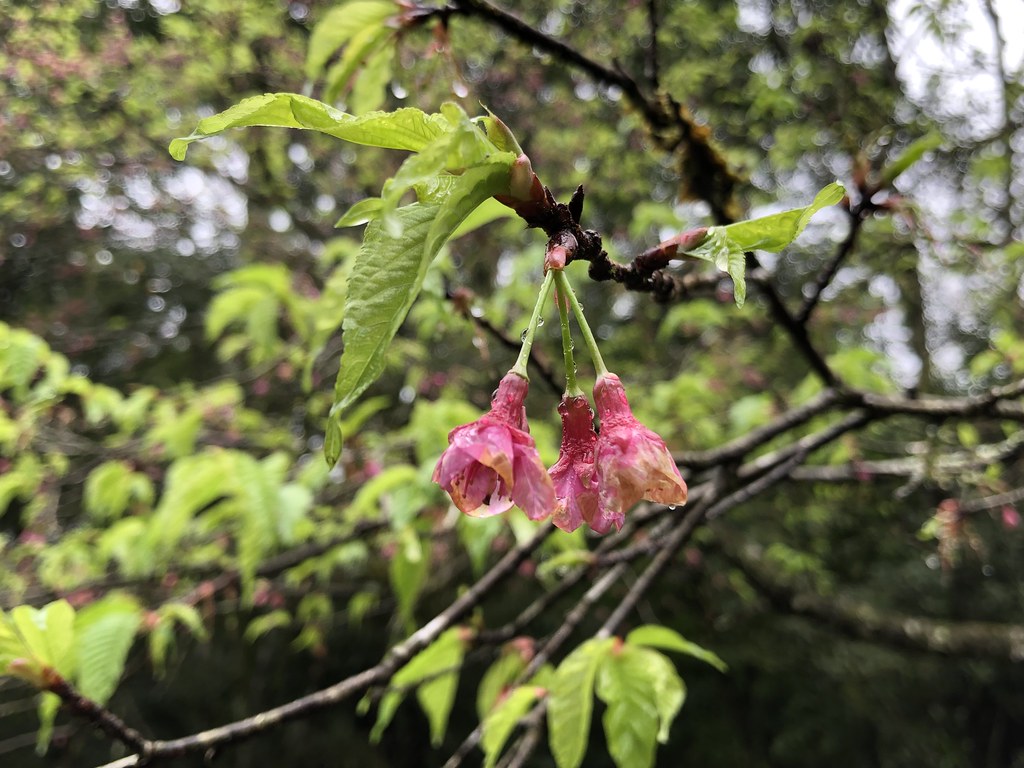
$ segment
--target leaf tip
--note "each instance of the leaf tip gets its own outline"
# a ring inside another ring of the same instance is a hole
[[[181,161],[185,158],[189,141],[182,138],[176,138],[170,142],[168,149],[171,156],[176,160]]]

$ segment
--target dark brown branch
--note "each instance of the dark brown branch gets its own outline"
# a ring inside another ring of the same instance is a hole
[[[641,112],[659,148],[677,158],[677,169],[683,184],[682,197],[699,197],[709,203],[716,223],[730,223],[738,218],[738,209],[733,196],[740,180],[729,168],[724,156],[714,145],[708,128],[696,122],[686,107],[663,93],[659,98],[646,97],[633,78],[620,70],[608,67],[597,62],[559,40],[543,33],[511,14],[483,0],[454,0],[443,12],[479,18],[499,28],[518,41],[551,55],[560,61],[580,69],[602,84],[619,88],[633,107]]]
[[[373,685],[384,683],[403,665],[474,608],[490,591],[515,570],[554,530],[552,526],[542,526],[531,539],[511,550],[481,578],[432,620],[389,651],[378,665],[343,680],[329,687],[241,720],[174,740],[143,740],[136,754],[107,765],[102,768],[125,768],[207,750],[211,748],[244,740],[284,723],[332,706]]]
[[[720,545],[727,558],[742,570],[751,584],[777,608],[816,620],[845,634],[871,642],[888,644],[942,655],[1020,660],[1024,657],[1024,625],[1009,625],[984,622],[946,622],[929,618],[883,611],[866,603],[840,595],[821,595],[800,589],[783,579],[761,560],[754,548],[740,546],[720,535]]]
[[[806,403],[791,409],[769,424],[752,430],[746,434],[713,450],[696,452],[682,452],[675,454],[677,464],[692,469],[704,469],[739,460],[777,436],[802,425],[828,410],[840,400],[840,394],[836,390],[827,389]]]
[[[96,702],[82,695],[65,680],[52,671],[46,677],[46,690],[57,695],[70,713],[91,723],[112,738],[123,743],[131,750],[144,751],[147,742],[140,733],[126,724],[112,712]]]
[[[905,414],[936,418],[979,416],[985,415],[1019,421],[1024,420],[1024,407],[1020,403],[1007,401],[1018,399],[1024,394],[1024,379],[1004,386],[998,387],[979,395],[963,397],[931,397],[913,398],[889,396],[866,392],[853,392],[848,399],[850,403],[863,407],[878,415]]]
[[[750,269],[749,280],[757,285],[768,301],[769,310],[776,323],[787,335],[815,373],[827,387],[839,387],[841,382],[811,342],[806,325],[791,314],[772,284],[762,277],[760,278]],[[752,254],[748,254],[748,264],[757,264]]]
[[[738,470],[737,476],[745,479],[772,472],[780,465],[784,465],[794,457],[807,455],[833,441],[842,435],[872,421],[872,417],[864,411],[854,411],[834,424],[820,431],[804,437],[785,447],[759,457],[746,464]]]
[[[864,221],[864,214],[860,207],[850,211],[850,229],[846,237],[830,260],[818,275],[812,290],[795,316],[795,322],[805,326],[821,298],[822,294],[831,283],[840,267],[854,250],[859,232]]]
[[[1003,442],[992,444],[981,445],[969,451],[960,451],[934,456],[913,456],[895,459],[854,461],[846,464],[823,466],[809,466],[798,468],[793,475],[794,480],[817,482],[862,482],[875,477],[893,477],[921,479],[927,476],[936,477],[986,469],[994,464],[1007,462],[1024,455],[1024,432],[1019,432]]]

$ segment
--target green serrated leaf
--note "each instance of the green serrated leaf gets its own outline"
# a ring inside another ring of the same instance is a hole
[[[346,511],[346,519],[353,522],[360,519],[376,519],[380,517],[379,503],[382,496],[392,491],[418,482],[419,470],[415,467],[403,464],[386,468],[362,485]]]
[[[624,645],[618,651],[606,654],[600,665],[596,682],[596,694],[607,706],[603,719],[604,730],[609,750],[618,768],[651,768],[654,762],[659,725],[658,708],[655,701],[656,689],[653,674],[655,670],[637,649]]]
[[[369,29],[384,29],[384,22],[396,13],[398,9],[395,3],[390,0],[355,0],[351,2],[345,2],[329,10],[318,22],[311,33],[307,51],[305,70],[306,77],[311,81],[319,76],[331,56],[357,34]]]
[[[357,74],[347,101],[347,106],[352,113],[359,115],[378,109],[386,100],[386,87],[391,79],[395,57],[395,47],[387,43],[387,37],[385,43],[376,48],[366,59],[365,63]]]
[[[344,49],[338,60],[330,67],[325,75],[323,97],[326,102],[335,102],[344,91],[353,85],[359,69],[384,48],[392,48],[396,31],[386,26],[370,26],[357,33]]]
[[[46,637],[45,624],[45,615],[40,611],[29,606],[17,606],[11,610],[9,614],[14,633],[18,641],[16,655],[28,657],[37,668],[44,664],[49,664],[49,645]]]
[[[798,237],[814,214],[823,208],[838,203],[844,197],[845,189],[841,184],[835,182],[821,189],[809,206],[721,227],[711,227],[705,240],[695,248],[684,252],[688,255],[714,263],[717,268],[728,273],[734,282],[735,303],[741,307],[745,301],[745,253],[752,250],[780,251]]]
[[[498,703],[502,693],[515,681],[525,668],[527,663],[523,656],[522,652],[513,645],[507,645],[499,656],[484,675],[478,689],[476,702],[478,718],[483,722]]]
[[[457,690],[459,676],[457,672],[439,675],[433,679],[419,686],[416,693],[417,699],[429,722],[432,746],[439,747],[443,741]],[[463,645],[460,640],[456,650],[448,658],[438,660],[438,669],[461,666]]]
[[[514,210],[493,198],[486,199],[466,217],[450,236],[450,240],[458,239],[498,219],[509,218],[514,215]]]
[[[379,216],[382,208],[383,202],[381,198],[367,198],[358,202],[349,209],[335,224],[335,228],[342,228],[360,225],[374,220]]]
[[[78,613],[75,624],[76,682],[78,690],[84,695],[101,704],[106,703],[120,680],[128,654],[143,617],[142,609],[133,598],[119,594],[111,594],[87,606]]]
[[[72,653],[75,639],[75,611],[66,600],[58,600],[38,609],[28,606],[16,606],[5,616],[0,613],[0,664],[5,666],[18,657],[30,663],[30,667],[18,675],[38,685],[42,682],[39,677],[44,667],[51,667],[64,677],[70,677],[74,670],[74,657]]]
[[[728,670],[726,663],[714,653],[684,638],[681,634],[667,627],[656,625],[644,625],[633,630],[626,637],[626,644],[643,646],[678,652],[700,659],[724,673]]]
[[[36,740],[36,754],[42,756],[46,753],[52,737],[56,715],[59,711],[62,701],[58,695],[48,692],[43,692],[40,697],[37,709],[40,725]]]
[[[509,177],[511,165],[515,158],[509,153],[491,156],[486,164],[469,168],[458,177],[450,193],[441,206],[429,230],[424,247],[424,257],[431,260],[467,216],[483,202],[495,195],[507,194],[509,186]]]
[[[585,642],[572,651],[558,667],[550,683],[547,710],[550,748],[559,768],[578,768],[582,763],[589,738],[595,680],[598,668],[612,646],[613,641],[592,639]]]
[[[86,479],[84,488],[83,499],[86,512],[95,520],[106,521],[119,517],[128,507],[133,494],[133,481],[146,476],[135,474],[127,463],[122,461],[107,461],[95,468]],[[151,494],[151,484],[149,488]]]
[[[248,98],[219,114],[203,119],[190,136],[174,139],[169,146],[169,152],[176,160],[183,160],[189,144],[233,128],[253,126],[283,127],[318,131],[352,143],[394,149],[418,151],[451,127],[441,115],[431,115],[414,108],[405,108],[390,112],[372,112],[358,116],[345,113],[319,101],[293,93],[276,93]]]
[[[336,412],[329,414],[325,430],[324,449],[324,454],[327,465],[332,469],[337,463],[342,451],[343,443],[343,435],[340,424],[340,414]]]
[[[821,209],[839,203],[845,194],[845,188],[838,182],[834,182],[820,190],[810,205],[768,216],[740,222],[722,227],[713,227],[712,230],[724,230],[729,239],[742,251],[762,250],[777,252],[786,247],[802,233],[811,217]]]
[[[521,686],[512,690],[482,721],[482,733],[480,745],[485,754],[484,768],[494,768],[504,747],[519,721],[529,710],[538,697],[538,688],[534,686]]]
[[[253,643],[264,635],[275,629],[290,627],[292,620],[292,616],[287,610],[279,609],[255,618],[250,621],[246,627],[244,634],[246,641]]]
[[[415,627],[413,610],[429,571],[429,560],[413,527],[406,527],[399,531],[398,542],[399,546],[391,560],[389,567],[390,580],[398,605],[398,613],[410,631]]]
[[[459,671],[465,652],[465,627],[452,627],[443,633],[430,645],[415,656],[392,677],[390,690],[382,697],[378,710],[378,716],[370,736],[372,742],[378,742],[404,697],[404,689],[426,681],[417,691],[419,702],[430,722],[432,742],[437,746],[443,738],[458,682]],[[421,695],[424,688],[428,689],[426,695]]]
[[[647,667],[649,679],[653,681],[654,690],[653,699],[658,712],[659,724],[657,739],[660,743],[667,743],[671,725],[685,701],[686,695],[686,686],[669,659],[657,651],[640,646],[633,646],[638,663]]]
[[[396,239],[390,239],[379,221],[370,222],[365,232],[363,244],[350,276],[343,331],[344,348],[335,389],[335,402],[331,413],[340,416],[383,371],[385,352],[417,295],[429,263],[424,247],[432,223],[438,212],[438,206],[414,204],[395,211],[402,223],[402,236]]]

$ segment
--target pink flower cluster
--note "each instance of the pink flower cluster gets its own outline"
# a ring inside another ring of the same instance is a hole
[[[585,396],[564,396],[558,408],[564,426],[559,461],[546,473],[526,423],[524,402],[528,387],[526,379],[511,371],[502,380],[492,402],[492,409],[477,421],[456,428],[449,434],[449,445],[436,466],[433,476],[461,511],[472,516],[491,516],[518,504],[531,519],[540,520],[551,515],[555,526],[570,532],[585,523],[600,534],[622,526],[626,511],[642,498],[674,506],[686,504],[687,488],[663,440],[634,418],[620,380],[613,373],[600,376],[593,391],[601,426],[600,436],[594,430],[593,413]]]

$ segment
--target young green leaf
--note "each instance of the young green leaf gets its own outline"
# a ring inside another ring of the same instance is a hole
[[[728,273],[733,278],[735,289],[735,300],[738,306],[742,306],[746,296],[745,275],[745,253],[752,250],[781,251],[800,235],[813,215],[823,208],[841,202],[846,190],[836,181],[822,189],[808,206],[720,227],[710,227],[706,238],[696,247],[684,252],[688,255],[714,263],[719,269]]]
[[[480,745],[485,754],[484,768],[494,768],[504,747],[519,721],[529,710],[538,697],[539,689],[533,685],[516,687],[482,720],[482,733]]]
[[[328,10],[315,26],[310,36],[305,67],[306,79],[313,80],[319,76],[327,62],[334,53],[356,35],[368,29],[384,29],[384,23],[398,11],[397,5],[390,0],[355,0],[348,2],[344,2]]]
[[[676,631],[660,625],[644,625],[633,630],[626,637],[626,644],[643,646],[678,652],[700,659],[724,673],[728,668],[724,661],[714,653],[686,639]]]
[[[507,192],[509,181],[509,170],[514,159],[510,154],[493,155],[487,163],[469,168],[457,178],[450,192],[442,204],[427,234],[424,257],[432,259],[466,217],[482,203],[493,196]]]
[[[189,136],[174,139],[169,146],[169,152],[176,160],[183,160],[189,144],[233,128],[253,126],[282,127],[313,130],[353,143],[386,148],[418,151],[451,127],[442,115],[430,115],[414,108],[405,108],[390,112],[372,112],[358,116],[345,113],[319,101],[293,93],[275,93],[247,98],[225,111],[200,121],[196,129]]]
[[[452,627],[442,634],[430,645],[415,656],[391,678],[390,688],[380,701],[377,720],[370,734],[371,741],[377,743],[392,719],[405,694],[404,689],[425,681],[418,692],[419,702],[430,722],[432,743],[439,744],[443,738],[458,682],[459,671],[465,651],[465,627]],[[427,693],[421,696],[423,688],[427,688]]]
[[[376,219],[380,214],[383,204],[382,198],[367,198],[358,202],[349,209],[335,224],[335,228],[342,228],[361,225]]]
[[[479,686],[477,696],[477,711],[478,717],[482,722],[496,706],[503,692],[515,681],[525,668],[527,663],[522,653],[513,642],[504,646],[501,653],[484,675]]]
[[[365,28],[355,35],[344,49],[340,57],[328,70],[324,78],[323,100],[334,103],[344,90],[351,87],[361,79],[357,71],[386,49],[392,53],[396,30],[384,25],[373,25]]]
[[[40,723],[36,741],[36,751],[39,756],[44,756],[51,740],[56,716],[60,709],[62,702],[61,698],[52,692],[44,692],[39,698],[37,713]]]
[[[399,531],[398,542],[399,546],[390,561],[389,570],[390,581],[397,600],[398,613],[410,631],[415,627],[413,609],[429,572],[428,554],[424,553],[422,544],[415,530],[407,525]]]
[[[657,740],[661,743],[667,743],[671,725],[685,701],[686,695],[686,687],[671,661],[658,651],[640,646],[632,646],[638,664],[646,666],[648,670],[648,677],[654,682],[653,700],[658,711],[659,725]]]
[[[340,424],[341,417],[340,413],[335,412],[329,415],[325,429],[324,446],[324,454],[327,465],[332,468],[336,465],[341,455],[343,444],[343,435]]]
[[[424,247],[432,223],[438,212],[438,206],[417,204],[400,208],[396,213],[402,225],[402,235],[396,239],[390,238],[378,220],[367,225],[363,243],[350,277],[343,331],[344,347],[335,389],[335,403],[331,412],[338,415],[350,406],[383,371],[385,352],[419,292],[429,262]]]
[[[83,500],[86,511],[94,520],[107,521],[116,518],[124,513],[133,498],[146,503],[151,503],[153,498],[153,487],[148,477],[142,473],[133,472],[129,464],[122,461],[108,461],[96,467],[86,479]]]
[[[113,692],[122,674],[127,656],[143,617],[142,610],[133,598],[119,594],[112,594],[85,607],[76,617],[75,628],[76,639],[75,648],[77,665],[76,684],[81,693],[101,704],[105,703]]]
[[[371,222],[367,227],[363,245],[352,272],[343,327],[344,348],[335,389],[335,400],[331,414],[344,412],[383,372],[386,350],[418,294],[428,267],[453,231],[484,200],[508,188],[508,166],[503,162],[497,161],[468,169],[457,178],[441,205],[416,203],[394,212],[400,222],[401,234],[397,239],[389,237],[380,221]]]
[[[454,240],[464,236],[498,219],[513,217],[514,213],[512,209],[492,198],[484,201],[466,217],[451,235],[450,240]]]
[[[550,683],[547,711],[550,747],[559,768],[578,768],[582,763],[589,738],[595,679],[599,667],[611,648],[614,641],[591,639],[574,649],[559,665]]]
[[[355,77],[351,90],[346,100],[347,108],[355,115],[365,114],[377,109],[386,101],[386,88],[392,76],[395,59],[395,46],[390,43],[390,38],[385,38],[384,43],[371,52]]]
[[[659,713],[656,701],[656,689],[653,674],[656,670],[637,648],[624,644],[618,651],[607,654],[601,662],[597,676],[596,694],[607,706],[603,719],[604,730],[609,750],[618,768],[650,768],[654,763],[657,737],[659,732]]]
[[[28,606],[16,606],[6,615],[0,613],[0,671],[15,674],[7,668],[13,660],[20,659],[25,664],[17,675],[37,685],[42,684],[42,672],[44,667],[52,668],[65,677],[70,677],[74,672],[75,611],[66,600],[58,600],[38,609]]]
[[[755,219],[739,222],[720,228],[724,230],[731,241],[743,251],[762,250],[777,252],[786,247],[801,234],[812,216],[823,208],[839,203],[845,194],[845,189],[840,183],[835,182],[820,190],[810,205]]]

